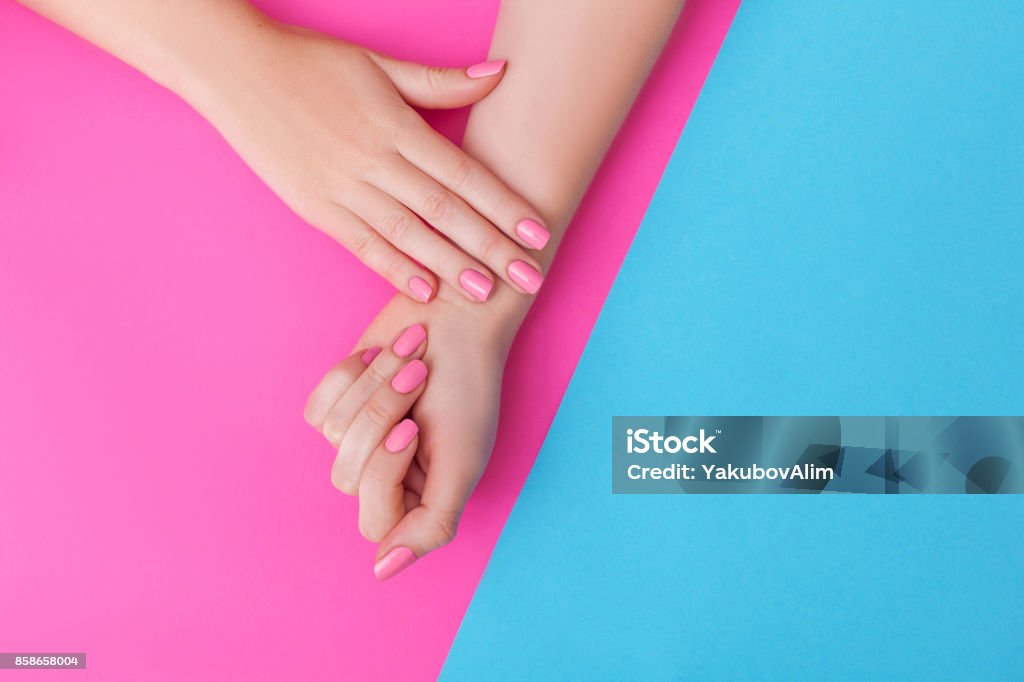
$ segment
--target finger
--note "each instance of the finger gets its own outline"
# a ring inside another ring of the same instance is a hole
[[[387,193],[372,185],[367,185],[364,193],[351,199],[353,209],[393,245],[431,270],[441,279],[473,301],[486,300],[493,286],[491,275],[486,268],[425,224],[415,213]],[[463,286],[462,281],[474,287]],[[409,166],[403,159],[400,164]]]
[[[543,224],[538,212],[485,166],[442,135],[434,134],[412,134],[401,138],[398,142],[399,151],[409,161],[459,196],[483,217],[508,236],[527,248],[536,250],[543,249],[550,239],[550,233]]]
[[[380,346],[362,350],[358,350],[327,372],[309,396],[304,412],[304,419],[318,431],[322,431],[324,421],[330,409],[357,379],[381,350]]]
[[[399,60],[375,53],[368,53],[386,74],[406,101],[415,106],[426,108],[457,108],[473,104],[489,94],[500,81],[504,73],[505,60],[497,60],[476,64],[467,68],[452,68],[429,66]]]
[[[330,226],[322,229],[344,245],[362,262],[388,281],[399,291],[420,302],[427,302],[432,298],[437,288],[437,278],[427,269],[413,260],[386,240],[375,230],[347,208],[334,204]]]
[[[407,499],[407,503],[406,512],[418,505],[422,494],[426,478],[426,474],[415,458],[409,467],[403,483],[406,491]],[[409,501],[413,502],[410,505]]]
[[[454,193],[411,164],[398,163],[388,172],[386,185],[380,188],[421,216],[424,220],[519,291],[530,294],[537,292],[543,280],[538,262],[523,249],[475,211]],[[460,283],[472,294],[475,290],[471,283],[460,279]]]
[[[322,433],[335,448],[339,448],[352,421],[379,387],[389,382],[402,365],[409,359],[422,357],[425,347],[427,333],[423,325],[412,325],[401,332],[391,345],[380,352],[359,375],[329,409],[323,421]]]
[[[409,511],[387,535],[380,545],[374,571],[378,580],[387,580],[406,568],[424,555],[449,543],[454,539],[463,508],[478,479],[479,472],[473,462],[474,458],[467,456],[432,458],[419,505]]]
[[[408,413],[416,399],[422,394],[428,374],[427,365],[421,359],[413,359],[403,365],[394,375],[388,383],[379,387],[353,419],[342,440],[332,470],[332,481],[339,490],[347,494],[357,494],[362,473],[367,461],[392,428]]]
[[[405,480],[418,444],[418,425],[411,419],[405,419],[394,426],[366,463],[359,484],[359,527],[363,537],[372,542],[379,542],[400,520],[405,514]]]

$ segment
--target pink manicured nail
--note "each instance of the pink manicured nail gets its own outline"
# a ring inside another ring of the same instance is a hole
[[[382,348],[378,347],[373,347],[368,349],[361,355],[361,359],[363,363],[367,366],[371,364],[373,360],[377,357],[382,350]]]
[[[535,220],[529,219],[525,219],[516,224],[515,230],[519,237],[529,246],[534,249],[542,249],[546,245],[550,238],[550,233],[545,227]]]
[[[416,324],[409,327],[400,335],[393,345],[393,351],[400,357],[407,357],[417,350],[426,338],[427,334],[425,328],[421,325]]]
[[[404,394],[410,393],[423,383],[428,373],[427,367],[422,361],[417,359],[410,362],[403,367],[395,376],[392,381],[392,387],[398,392]]]
[[[480,273],[474,270],[464,270],[459,277],[459,281],[463,288],[472,296],[479,301],[486,301],[494,284],[489,279]]]
[[[389,552],[374,565],[374,573],[377,579],[381,581],[388,580],[396,575],[416,561],[417,558],[413,551],[405,547],[396,547]]]
[[[466,69],[466,75],[471,79],[482,78],[492,76],[500,73],[505,66],[507,60],[494,60],[472,65]]]
[[[519,286],[532,295],[537,292],[543,281],[543,276],[535,269],[527,263],[522,261],[517,260],[512,262],[508,268],[509,277]]]
[[[391,430],[384,443],[385,448],[392,453],[398,453],[405,449],[412,441],[418,432],[418,426],[412,419],[404,419]]]
[[[427,281],[417,276],[413,276],[409,281],[409,288],[413,295],[421,302],[428,302],[433,294],[433,289]]]

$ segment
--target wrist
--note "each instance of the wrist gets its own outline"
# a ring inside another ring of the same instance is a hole
[[[462,319],[466,326],[473,329],[474,337],[486,344],[507,351],[531,306],[534,297],[521,294],[503,282],[498,281],[487,301],[481,303],[468,301],[462,294],[443,284],[437,295],[428,305],[435,309],[442,309],[445,316],[452,316]]]
[[[506,284],[502,283],[496,289],[489,300],[480,307],[486,308],[481,313],[496,339],[505,346],[506,350],[510,347],[516,335],[531,307],[535,297],[524,295],[514,290]]]
[[[210,121],[245,91],[260,81],[261,75],[273,60],[272,54],[282,39],[287,28],[245,2],[208,3],[202,16],[192,16],[189,22],[161,37],[154,48],[155,57],[147,68],[141,69],[152,78],[180,96]]]

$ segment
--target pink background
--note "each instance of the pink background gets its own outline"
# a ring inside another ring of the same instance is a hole
[[[438,673],[487,560],[545,435],[582,348],[736,8],[739,0],[693,0],[580,212],[544,290],[514,349],[506,382],[503,423],[492,464],[466,511],[458,540],[390,583],[378,584],[371,573],[374,547],[358,536],[354,503],[329,485],[330,448],[301,420],[305,397],[324,370],[345,353],[391,291],[338,246],[294,217],[189,107],[116,60],[7,0],[0,0],[0,651],[87,651],[89,675],[101,679],[429,679]],[[280,18],[315,27],[408,58],[457,65],[485,58],[498,2],[389,0],[374,2],[283,1],[260,3]],[[444,131],[458,135],[464,114],[433,118]],[[70,674],[18,672],[27,678]]]

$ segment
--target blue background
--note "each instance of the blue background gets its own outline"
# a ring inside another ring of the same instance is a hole
[[[609,421],[614,414],[923,415],[1024,413],[1021,294],[1024,290],[1024,117],[1024,11],[1020,3],[862,3],[748,2],[743,4],[601,317],[530,478],[503,534],[446,663],[444,679],[1023,678],[1024,672],[1021,520],[1024,498],[965,496],[611,496]]]

